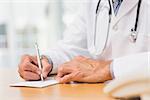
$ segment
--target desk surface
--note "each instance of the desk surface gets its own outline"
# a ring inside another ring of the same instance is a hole
[[[60,84],[51,86],[44,88],[34,88],[16,87],[9,87],[9,84],[12,83],[17,82],[21,80],[18,75],[17,70],[13,69],[2,69],[1,67],[0,72],[0,99],[3,100],[39,100],[113,100],[113,99],[109,97],[105,94],[104,94],[102,90],[104,86],[104,84],[68,84]]]

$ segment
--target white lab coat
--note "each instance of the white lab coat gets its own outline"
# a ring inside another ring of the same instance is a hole
[[[111,60],[113,60],[112,66],[112,70],[114,74],[115,78],[135,72],[135,70],[142,71],[146,71],[148,72],[150,65],[148,65],[149,62],[148,57],[148,53],[150,50],[149,45],[150,47],[150,32],[147,27],[150,27],[150,1],[148,0],[142,0],[141,8],[139,16],[138,33],[138,38],[136,42],[137,43],[131,43],[129,40],[130,30],[134,27],[136,15],[138,0],[124,0],[120,7],[118,14],[115,16],[113,11],[112,18],[112,20],[110,26],[109,40],[106,48],[103,52],[102,50],[104,46],[105,40],[107,35],[108,21],[108,15],[109,7],[108,0],[102,0],[100,6],[100,12],[98,18],[97,30],[96,35],[96,43],[94,48],[93,44],[94,38],[95,20],[95,16],[96,8],[98,1],[99,0],[87,0],[83,6],[83,10],[81,11],[76,19],[73,24],[68,27],[64,34],[65,34],[63,40],[61,40],[55,48],[51,49],[46,52],[43,53],[48,56],[52,59],[54,68],[52,73],[56,73],[59,66],[61,64],[72,59],[72,58],[76,56],[81,55],[89,57],[96,59]],[[92,51],[96,49],[101,53],[99,55],[95,55]]]

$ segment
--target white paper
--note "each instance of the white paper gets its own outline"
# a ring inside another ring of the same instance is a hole
[[[54,80],[50,79],[49,80],[39,81],[26,81],[12,84],[9,85],[12,87],[30,87],[39,88],[46,87],[52,85],[58,84],[58,81],[57,81],[53,79]]]

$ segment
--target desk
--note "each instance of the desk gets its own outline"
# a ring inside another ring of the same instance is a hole
[[[0,72],[0,100],[115,100],[110,97],[109,97],[105,94],[104,94],[102,90],[104,86],[104,84],[60,84],[51,86],[44,88],[34,88],[16,87],[9,87],[9,85],[10,83],[19,82],[21,79],[18,74],[16,69],[2,69],[1,67]]]

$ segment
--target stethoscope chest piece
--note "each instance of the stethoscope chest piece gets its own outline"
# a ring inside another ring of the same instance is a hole
[[[110,34],[109,30],[110,31],[111,18],[112,14],[112,9],[110,0],[108,0],[109,5],[110,7],[108,15],[109,15],[109,21],[107,29],[107,35],[104,47],[103,47],[99,49],[96,48],[96,33],[97,35],[96,31],[98,26],[97,25],[98,15],[100,12],[100,6],[101,0],[99,0],[96,8],[95,24],[94,34],[94,38],[93,45],[91,50],[92,54],[97,55],[102,54],[106,48],[106,47],[108,43],[109,32]],[[130,35],[127,37],[129,37],[129,41],[131,41],[131,43],[136,43],[138,36],[137,28],[138,26],[139,16],[141,4],[142,0],[139,0],[137,8],[137,10],[135,22],[134,29],[133,27],[130,31]]]
[[[131,33],[129,37],[129,40],[133,43],[135,43],[137,39],[137,31],[134,31],[134,29],[131,29]]]

